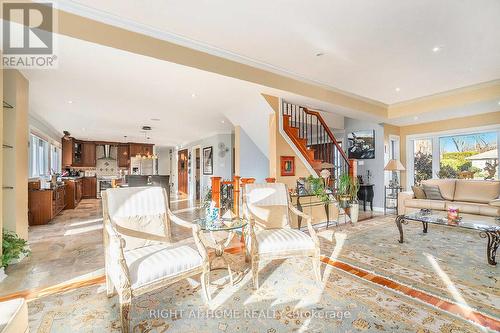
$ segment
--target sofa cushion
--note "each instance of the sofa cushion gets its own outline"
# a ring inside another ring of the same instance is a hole
[[[423,187],[424,186],[412,186],[412,190],[414,194],[415,198],[420,199],[426,199],[426,195],[424,190]]]
[[[425,194],[426,199],[433,200],[443,200],[439,187],[436,185],[430,185],[424,184],[423,187]]]
[[[422,185],[437,185],[444,200],[448,200],[450,201],[454,200],[455,187],[456,181],[455,179],[430,179],[422,181]]]
[[[460,201],[482,203],[488,203],[493,200],[499,197],[500,193],[500,181],[476,180],[457,180],[456,185],[454,199],[456,201]]]
[[[440,200],[418,199],[409,199],[405,200],[405,206],[409,208],[427,209],[440,210],[445,210],[445,201]]]
[[[202,259],[198,251],[186,245],[173,247],[168,245],[153,245],[139,248],[124,252],[125,260],[130,272],[132,290],[160,279],[171,276],[199,267],[202,263]]]
[[[28,332],[28,309],[25,300],[22,298],[18,298],[10,300],[4,302],[0,302],[0,332],[5,333],[21,333]]]
[[[488,204],[465,202],[454,201],[452,202],[446,202],[446,209],[451,207],[458,208],[459,213],[479,215],[495,217],[500,215],[500,207],[492,206]]]
[[[272,229],[262,230],[256,233],[256,237],[258,245],[258,254],[267,253],[279,253],[296,250],[298,251],[311,250],[315,248],[315,244],[310,236],[300,230],[284,228],[285,229]]]

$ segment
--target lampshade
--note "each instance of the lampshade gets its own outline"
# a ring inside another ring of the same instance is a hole
[[[405,168],[400,161],[395,159],[391,159],[387,164],[384,169],[384,170],[389,171],[404,171],[405,169]]]

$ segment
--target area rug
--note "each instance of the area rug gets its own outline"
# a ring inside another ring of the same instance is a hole
[[[250,274],[246,274],[236,286],[228,285],[222,289],[211,287],[212,302],[208,306],[203,302],[197,278],[181,281],[168,287],[134,299],[132,309],[132,332],[269,332],[421,332],[483,332],[486,331],[464,320],[361,279],[328,265],[322,265],[323,282],[314,281],[310,260],[289,259],[263,263],[260,272],[260,288],[253,291]],[[97,285],[39,298],[29,302],[30,332],[118,332],[120,328],[117,296],[107,299],[104,285]],[[241,254],[235,254],[229,258],[233,268],[249,272]],[[226,280],[226,271],[219,270],[212,273],[212,280],[220,284]]]
[[[423,233],[421,224],[411,223],[403,226],[405,239],[403,244],[398,243],[399,234],[393,217],[380,217],[353,225],[330,228],[319,233],[323,255],[349,264],[404,284],[484,313],[495,318],[500,318],[500,267],[488,265],[486,258],[486,240],[479,237],[479,233],[470,231],[433,225],[429,225],[428,234]]]

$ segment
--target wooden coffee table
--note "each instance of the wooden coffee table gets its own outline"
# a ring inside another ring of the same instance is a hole
[[[427,233],[429,224],[433,224],[455,228],[459,228],[479,231],[479,237],[487,239],[487,260],[490,265],[496,265],[496,259],[495,261],[496,252],[500,243],[500,224],[498,218],[496,220],[497,225],[488,225],[481,222],[480,217],[476,220],[466,217],[457,222],[450,223],[445,215],[444,217],[441,211],[441,215],[437,212],[426,210],[397,216],[395,221],[399,231],[400,236],[399,243],[404,243],[403,232],[403,224],[408,224],[410,221],[423,223],[423,232]]]

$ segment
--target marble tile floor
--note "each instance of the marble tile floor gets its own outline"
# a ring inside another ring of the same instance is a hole
[[[10,265],[6,270],[7,278],[0,283],[0,299],[13,294],[27,295],[49,288],[56,287],[61,284],[68,284],[80,281],[97,280],[102,279],[104,272],[104,262],[102,238],[102,212],[100,199],[83,199],[76,209],[70,210],[65,210],[47,225],[39,226],[33,226],[29,228],[29,243],[32,254],[17,264]],[[199,202],[195,202],[184,197],[172,197],[171,202],[171,209],[178,216],[189,221],[200,216]],[[173,224],[172,231],[175,240],[180,240],[191,237],[191,230]],[[373,218],[382,214],[368,211],[366,212],[360,211],[360,220]],[[241,245],[239,237],[234,237],[229,247],[240,247]]]

